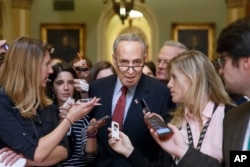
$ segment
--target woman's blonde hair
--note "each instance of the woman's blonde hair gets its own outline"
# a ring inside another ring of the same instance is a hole
[[[209,100],[217,104],[232,104],[230,97],[226,91],[222,81],[211,61],[210,61],[206,55],[199,51],[191,50],[179,54],[179,55],[171,60],[167,70],[169,74],[174,74],[178,82],[181,86],[185,84],[183,81],[183,76],[187,77],[191,82],[191,86],[185,96],[183,103],[176,105],[178,106],[175,112],[173,112],[174,118],[170,121],[179,127],[180,127],[184,117],[185,107],[197,118],[200,123],[202,123],[201,117],[201,113],[205,106]]]
[[[6,54],[3,64],[2,70],[0,76],[0,85],[4,91],[10,98],[23,117],[28,118],[34,117],[35,110],[39,107],[45,107],[53,103],[46,95],[45,88],[41,87],[41,73],[42,63],[46,53],[49,53],[49,47],[40,40],[29,37],[18,37],[13,43]]]

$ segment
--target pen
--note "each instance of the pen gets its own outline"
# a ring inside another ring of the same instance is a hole
[[[80,71],[89,71],[89,68],[87,67],[78,66],[74,68],[77,70]],[[83,60],[83,58],[78,52],[77,54],[78,58],[81,60]]]
[[[77,54],[78,57],[81,61],[83,59],[81,55],[78,53]]]

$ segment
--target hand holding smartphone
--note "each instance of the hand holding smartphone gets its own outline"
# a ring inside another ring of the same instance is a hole
[[[150,116],[152,117],[148,117],[144,119],[145,122],[149,127],[154,129],[160,137],[167,136],[172,134],[172,132],[165,123],[165,122],[160,119],[160,118],[155,115]],[[145,112],[150,112],[150,110],[145,100],[143,98],[140,102],[141,106],[142,105],[144,113]]]
[[[89,125],[94,126],[98,124],[100,125],[100,127],[104,125],[105,125],[106,121],[112,117],[108,115],[105,115],[105,116],[99,119],[94,123],[93,123]]]
[[[80,87],[82,90],[83,91],[88,92],[89,90],[89,84],[88,83],[83,81],[79,81],[80,83]]]

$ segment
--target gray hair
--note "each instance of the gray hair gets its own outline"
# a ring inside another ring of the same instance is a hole
[[[131,41],[138,42],[140,43],[142,48],[143,54],[146,54],[146,45],[142,38],[137,34],[135,33],[126,33],[119,35],[115,40],[113,44],[113,53],[115,54],[118,44],[122,41]]]
[[[172,40],[168,40],[164,42],[163,46],[167,46],[176,47],[184,50],[187,51],[189,50],[188,47],[186,47],[183,43],[176,41]]]

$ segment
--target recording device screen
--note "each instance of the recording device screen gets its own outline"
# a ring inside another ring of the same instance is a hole
[[[160,118],[155,115],[152,116],[144,119],[145,123],[156,131],[159,136],[164,136],[172,134],[172,132],[168,127],[165,122],[160,119]],[[142,105],[144,113],[145,112],[150,112],[150,110],[145,100],[143,98],[140,102],[141,106]]]

